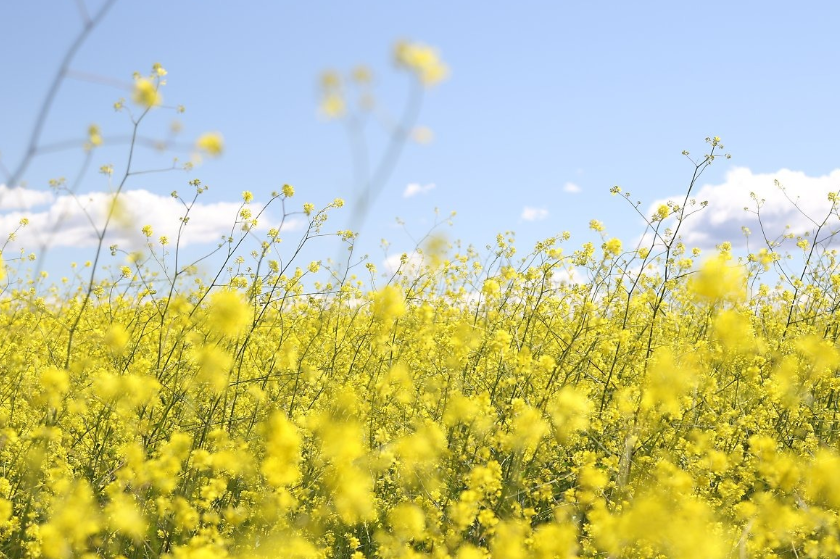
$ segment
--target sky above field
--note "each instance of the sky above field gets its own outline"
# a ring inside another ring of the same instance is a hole
[[[0,235],[14,231],[23,216],[30,222],[4,250],[4,259],[50,244],[44,270],[64,276],[69,262],[90,260],[116,179],[124,172],[132,125],[128,113],[113,111],[119,97],[131,98],[132,72],[148,74],[156,61],[167,70],[162,107],[154,108],[140,126],[141,142],[131,164],[135,171],[160,170],[193,157],[195,139],[207,131],[224,135],[222,157],[206,158],[192,170],[131,175],[123,188],[128,227],[114,227],[104,242],[128,250],[143,246],[142,224],[175,239],[183,209],[170,192],[192,199],[192,178],[210,187],[199,197],[180,243],[189,256],[206,255],[231,228],[244,190],[253,192],[255,209],[288,182],[297,190],[287,209],[312,201],[318,208],[341,196],[348,204],[332,213],[324,231],[354,226],[361,229],[357,252],[384,269],[454,211],[453,225],[439,228],[449,238],[484,249],[501,232],[515,230],[520,253],[528,252],[537,241],[569,230],[568,251],[601,238],[587,226],[595,218],[630,248],[646,228],[629,202],[609,193],[618,184],[647,216],[667,198],[682,201],[695,166],[681,152],[703,158],[706,137],[719,136],[732,159],[717,159],[696,184],[693,195],[710,203],[681,229],[688,245],[708,249],[725,240],[746,249],[742,226],[751,228],[750,249],[763,247],[749,192],[762,199],[766,235],[808,231],[830,211],[827,192],[840,190],[839,44],[835,36],[840,7],[832,3],[748,2],[729,3],[671,2],[327,2],[117,1],[78,50],[47,114],[38,145],[61,147],[35,156],[17,183],[8,184],[26,152],[39,112],[64,55],[85,24],[104,4],[99,0],[37,0],[0,3],[0,53],[5,75],[0,100]],[[450,72],[446,80],[424,90],[413,130],[420,129],[404,147],[366,213],[360,211],[358,165],[363,152],[372,171],[385,159],[392,130],[412,95],[412,76],[394,65],[393,48],[398,40],[422,42],[435,48]],[[372,70],[375,110],[368,115],[362,141],[349,135],[345,123],[319,114],[321,74],[330,69],[346,77],[360,64]],[[301,264],[341,254],[335,241],[316,238]],[[103,145],[95,150],[86,169],[83,143],[92,122],[102,128]],[[301,231],[301,215],[285,222],[288,258]],[[280,221],[282,210],[276,203],[263,214],[257,234]],[[164,152],[153,149],[153,141],[167,139],[174,119],[182,130]],[[65,177],[76,199],[51,189],[48,180]],[[96,171],[108,163],[116,168],[112,181]],[[123,264],[120,253],[103,264]]]

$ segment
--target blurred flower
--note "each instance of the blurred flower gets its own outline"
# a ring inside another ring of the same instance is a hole
[[[394,54],[397,66],[407,69],[416,75],[425,86],[432,86],[448,77],[449,69],[440,59],[436,49],[420,43],[412,43],[401,41],[395,45]]]
[[[153,82],[146,78],[140,78],[135,81],[132,99],[137,104],[148,108],[162,104],[162,97],[158,91],[156,86]]]
[[[216,157],[220,156],[224,148],[223,138],[221,134],[217,132],[209,132],[211,133],[206,133],[199,137],[196,143],[196,147],[200,150],[206,153],[212,157]]]

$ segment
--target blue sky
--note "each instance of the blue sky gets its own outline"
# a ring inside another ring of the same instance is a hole
[[[174,154],[189,160],[191,143],[204,131],[221,131],[225,140],[225,154],[188,172],[136,175],[125,186],[138,221],[136,231],[118,236],[122,248],[139,242],[139,226],[154,221],[157,231],[177,227],[177,211],[164,204],[173,189],[188,195],[194,177],[211,187],[201,199],[208,224],[195,228],[185,247],[197,256],[212,249],[225,221],[228,231],[242,190],[251,190],[259,203],[287,182],[298,191],[289,208],[310,201],[320,206],[339,196],[349,204],[335,213],[325,229],[346,228],[353,210],[353,159],[345,128],[318,115],[318,76],[327,68],[346,73],[359,64],[369,65],[375,75],[374,92],[382,110],[399,115],[411,89],[411,76],[394,68],[391,49],[399,38],[434,45],[452,72],[447,80],[425,92],[417,124],[434,131],[431,144],[409,143],[363,224],[358,251],[382,267],[381,238],[391,242],[390,253],[410,252],[435,220],[434,207],[444,216],[458,212],[447,237],[483,248],[500,232],[514,230],[522,253],[540,239],[570,230],[569,250],[598,237],[587,228],[591,218],[603,221],[608,233],[632,245],[645,226],[627,203],[608,194],[618,184],[648,213],[662,200],[683,195],[693,168],[681,151],[702,155],[706,136],[720,136],[732,159],[715,161],[694,191],[711,205],[683,229],[690,244],[709,248],[726,239],[742,247],[741,225],[756,226],[744,209],[753,190],[766,200],[767,225],[781,233],[786,223],[803,232],[809,224],[772,184],[777,178],[815,219],[827,211],[826,192],[840,189],[840,152],[836,25],[840,8],[831,3],[747,2],[716,4],[693,2],[326,2],[118,1],[84,44],[70,66],[74,71],[130,85],[133,71],[147,72],[155,61],[167,68],[164,105],[185,105],[183,116],[163,108],[154,110],[140,131],[149,138],[163,138],[175,117],[184,125],[176,146],[164,154],[140,148],[133,167],[139,170],[166,167]],[[0,4],[0,56],[5,71],[0,96],[0,162],[13,170],[22,156],[40,106],[61,58],[84,23],[76,1],[39,0]],[[69,261],[90,259],[92,234],[76,202],[47,194],[49,178],[75,177],[85,156],[81,147],[35,158],[24,177],[28,193],[6,192],[0,206],[3,235],[25,214],[34,222],[6,251],[37,248],[27,236],[48,225],[62,206],[69,215],[44,266],[59,276]],[[110,185],[96,170],[107,162],[124,169],[126,145],[107,141],[130,133],[130,122],[111,105],[129,90],[70,78],[62,84],[44,128],[41,144],[84,138],[88,124],[98,123],[106,140],[79,186],[79,199],[93,212]],[[372,124],[367,130],[371,166],[380,159],[389,135]],[[306,259],[333,258],[337,249],[327,241],[307,252]],[[435,186],[406,198],[408,185]],[[83,1],[91,15],[104,3],[100,0]]]

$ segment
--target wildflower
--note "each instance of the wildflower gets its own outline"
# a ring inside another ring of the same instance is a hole
[[[290,422],[282,412],[276,410],[271,416],[266,426],[267,437],[266,442],[266,455],[261,466],[261,472],[267,481],[274,487],[283,487],[295,483],[300,477],[299,463],[302,440],[297,428]]]
[[[414,73],[425,86],[432,86],[445,79],[449,73],[449,69],[440,59],[436,50],[426,45],[419,43],[411,43],[400,41],[395,45],[394,52],[396,64]]]
[[[91,146],[96,147],[102,145],[102,140],[101,131],[98,125],[92,123],[88,128],[88,142]]]
[[[738,266],[734,267],[726,264],[728,251],[722,251],[720,256],[706,260],[689,285],[691,292],[700,299],[712,302],[721,300],[734,301],[739,301],[744,299],[746,295],[746,286],[742,267]]]
[[[103,337],[104,344],[114,353],[119,355],[123,352],[128,341],[129,336],[125,329],[119,324],[115,323],[110,326]],[[132,273],[130,268],[124,265],[122,272],[124,277],[130,277]]]
[[[133,96],[132,98],[135,103],[144,107],[149,108],[160,105],[162,102],[162,97],[158,91],[158,87],[151,81],[145,78],[140,78],[135,81]]]
[[[547,410],[553,426],[556,439],[562,443],[568,442],[576,432],[583,431],[589,427],[589,417],[593,409],[593,404],[581,390],[570,385],[563,388],[554,395],[550,401]]]
[[[401,290],[397,287],[392,285],[388,285],[373,295],[373,314],[376,319],[383,322],[388,320],[402,317],[406,312],[405,302]]]
[[[616,238],[612,238],[604,243],[602,247],[606,256],[615,256],[621,253],[622,247],[622,242]]]
[[[196,140],[196,148],[206,153],[212,157],[217,157],[222,154],[224,147],[223,138],[221,134],[217,132],[210,132],[202,135]]]
[[[320,86],[325,92],[338,90],[341,86],[341,78],[337,71],[331,70],[327,70],[322,73],[320,77]]]
[[[373,77],[371,70],[367,66],[359,65],[354,68],[351,73],[351,77],[354,82],[361,84],[368,84],[372,81]]]
[[[231,336],[237,334],[245,325],[249,319],[249,308],[235,291],[223,290],[213,294],[210,299],[210,305],[208,311],[208,322],[211,327],[223,335]]]
[[[487,279],[483,284],[482,288],[482,292],[485,296],[489,298],[493,298],[498,296],[500,292],[500,285],[496,280],[492,279]]]
[[[426,526],[426,520],[422,509],[410,503],[401,503],[394,507],[388,514],[388,522],[397,538],[402,541],[418,540],[422,540]]]

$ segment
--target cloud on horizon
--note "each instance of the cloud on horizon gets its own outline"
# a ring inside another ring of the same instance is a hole
[[[16,245],[32,250],[41,246],[82,248],[93,247],[98,243],[97,230],[103,227],[114,197],[111,193],[94,192],[72,196],[0,186],[0,235],[5,236],[18,229],[21,219],[27,218],[29,222],[17,235]],[[186,213],[186,208],[177,200],[168,195],[159,195],[143,189],[123,191],[119,199],[125,211],[121,219],[112,221],[105,239],[105,246],[116,244],[123,250],[135,250],[145,246],[147,240],[140,231],[144,225],[151,225],[155,242],[162,235],[167,236],[172,244],[176,242],[180,220]],[[241,202],[223,202],[207,203],[195,202],[189,214],[190,220],[181,233],[180,247],[218,243],[223,235],[230,235]],[[256,230],[264,230],[280,224],[263,214]],[[301,229],[301,220],[287,220],[283,227],[286,232]],[[260,206],[252,203],[255,213]]]
[[[726,173],[724,183],[715,185],[705,184],[690,197],[697,200],[697,206],[688,208],[687,213],[697,209],[701,201],[708,201],[708,206],[685,220],[680,230],[680,234],[687,246],[709,249],[725,241],[731,241],[735,247],[742,243],[744,237],[742,226],[751,229],[751,247],[760,247],[764,244],[758,219],[755,213],[756,203],[749,194],[753,191],[758,201],[763,201],[760,209],[761,223],[769,239],[774,240],[787,232],[799,235],[815,229],[814,221],[818,223],[822,222],[831,209],[832,204],[828,199],[828,193],[840,191],[840,169],[836,169],[825,175],[815,177],[807,175],[803,172],[783,169],[773,173],[754,173],[746,167],[736,167]],[[682,205],[685,194],[657,200],[650,205],[646,215],[651,216],[660,205],[670,201]],[[840,226],[837,216],[827,221],[828,230],[837,230]],[[665,225],[672,225],[674,216],[666,219]],[[781,190],[775,181],[786,190]]]

